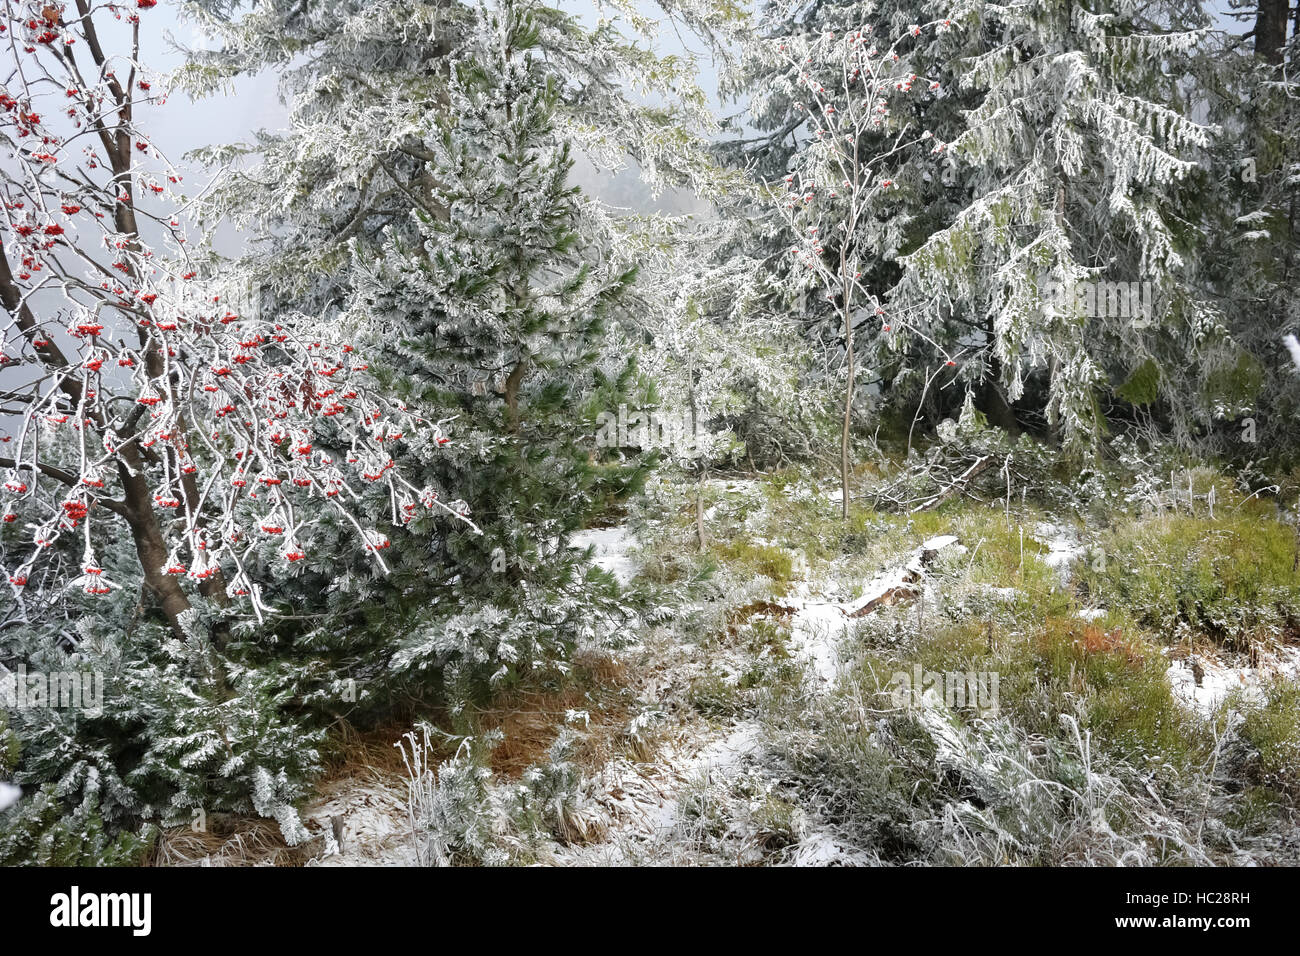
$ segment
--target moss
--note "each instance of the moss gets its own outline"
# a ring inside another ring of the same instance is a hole
[[[1254,402],[1265,381],[1265,375],[1263,367],[1250,353],[1242,352],[1233,366],[1216,370],[1207,376],[1205,386],[1206,393],[1211,399],[1237,405],[1249,404]]]
[[[1138,366],[1116,390],[1117,396],[1130,404],[1139,406],[1153,403],[1158,397],[1161,377],[1159,368],[1153,360],[1149,358]]]

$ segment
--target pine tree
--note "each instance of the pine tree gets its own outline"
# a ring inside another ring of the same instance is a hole
[[[568,184],[574,148],[606,168],[633,157],[651,183],[721,188],[701,138],[712,122],[686,61],[657,57],[623,38],[609,20],[588,29],[563,12],[533,1],[486,6],[369,2],[312,8],[268,4],[237,20],[213,4],[200,11],[223,44],[218,51],[196,54],[187,79],[200,92],[235,72],[277,66],[290,108],[291,131],[259,140],[255,169],[233,173],[208,210],[250,226],[264,248],[239,264],[263,297],[265,312],[316,311],[383,354],[370,368],[411,407],[435,408],[447,442],[439,447],[398,430],[385,433],[395,463],[416,469],[435,495],[455,487],[483,536],[438,528],[409,504],[362,496],[375,520],[384,522],[391,576],[381,579],[361,562],[336,560],[334,546],[354,533],[338,521],[320,521],[317,554],[295,565],[295,577],[265,599],[317,611],[279,629],[304,654],[319,655],[327,678],[302,689],[310,700],[340,707],[339,689],[357,682],[359,704],[389,701],[397,692],[429,693],[431,674],[459,685],[498,682],[540,663],[563,661],[565,647],[610,636],[611,581],[581,570],[567,538],[598,507],[635,491],[649,461],[599,461],[594,417],[636,382],[603,334],[610,321],[631,319],[627,296],[635,271],[617,247],[618,221]],[[639,104],[628,90],[666,97],[666,105]],[[210,159],[236,159],[239,149],[211,151]]]
[[[603,640],[600,597],[567,547],[569,536],[608,501],[634,492],[644,474],[644,463],[604,466],[594,461],[596,428],[591,402],[600,383],[594,374],[610,314],[624,306],[636,270],[616,249],[615,237],[602,211],[570,183],[571,150],[558,131],[559,86],[537,48],[541,12],[527,4],[510,2],[480,13],[478,23],[456,51],[444,108],[432,115],[436,126],[423,136],[442,181],[431,189],[432,204],[446,216],[413,211],[413,232],[386,229],[377,255],[354,258],[350,313],[379,345],[390,384],[415,402],[438,401],[453,414],[457,437],[450,454],[426,457],[413,447],[406,456],[425,466],[431,483],[463,488],[485,533],[430,543],[420,534],[400,541],[410,579],[395,578],[409,624],[391,665],[398,670],[446,669],[449,679],[490,676],[493,682],[538,665],[562,661],[579,640]],[[445,576],[451,587],[430,587]]]

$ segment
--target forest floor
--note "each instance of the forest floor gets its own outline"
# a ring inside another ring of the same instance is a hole
[[[1300,861],[1300,631],[1295,527],[1276,507],[1201,468],[1180,501],[1177,480],[1138,501],[1111,499],[1104,523],[1076,508],[954,497],[915,514],[863,497],[845,523],[836,482],[795,471],[711,479],[698,488],[663,480],[618,524],[579,537],[643,610],[607,646],[578,649],[570,675],[509,691],[478,715],[483,732],[500,730],[505,738],[486,758],[489,784],[478,837],[439,833],[438,846],[455,861],[538,864],[1267,863]],[[262,841],[207,840],[188,862],[213,864],[402,865],[428,859],[431,821],[422,818],[406,766],[394,754],[397,729],[326,779],[301,816],[321,837],[289,854]],[[527,829],[508,810],[521,787],[542,778],[561,781]],[[702,496],[706,541],[697,539],[695,492]],[[883,488],[888,476],[863,472],[863,488]],[[332,839],[333,818],[342,821],[342,847]]]

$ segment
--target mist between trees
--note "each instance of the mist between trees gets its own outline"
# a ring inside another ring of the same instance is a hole
[[[846,535],[859,505],[902,513],[997,494],[1010,523],[1014,455],[1046,455],[1079,479],[1133,449],[1219,463],[1282,509],[1297,450],[1300,377],[1284,342],[1298,331],[1296,18],[1285,0],[1218,11],[1201,2],[857,3],[610,2],[592,10],[525,0],[294,3],[193,0],[177,10],[194,48],[166,53],[158,0],[118,4],[5,0],[2,190],[0,410],[0,663],[9,673],[96,675],[95,707],[15,707],[0,730],[0,774],[30,794],[6,812],[0,860],[25,860],[52,844],[71,861],[133,859],[149,826],[183,824],[194,808],[272,818],[289,846],[312,839],[299,811],[327,763],[339,722],[366,729],[439,711],[454,722],[545,675],[572,674],[578,649],[616,650],[669,605],[605,569],[582,542],[646,507],[647,487],[679,489],[692,548],[774,570],[763,544],[711,540],[710,482],[800,468],[826,477]],[[254,80],[279,92],[284,126],[169,156],[169,117]],[[997,672],[962,670],[987,717],[999,716]],[[954,436],[979,433],[972,457],[935,464]],[[936,488],[901,479],[927,454]]]

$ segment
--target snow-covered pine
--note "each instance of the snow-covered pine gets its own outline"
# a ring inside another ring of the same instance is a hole
[[[825,110],[810,109],[810,91],[832,106],[846,101],[853,71],[825,70],[807,78],[770,56],[771,44],[791,37],[793,47],[870,29],[878,52],[910,29],[937,22],[945,26],[896,49],[896,71],[927,80],[890,98],[880,132],[931,133],[932,150],[922,162],[898,163],[888,174],[892,193],[865,222],[875,252],[862,271],[861,286],[885,306],[890,322],[858,324],[854,339],[873,368],[870,395],[897,414],[954,414],[962,390],[944,387],[950,379],[965,384],[994,423],[1016,430],[1019,415],[1035,428],[1049,424],[1071,442],[1092,442],[1100,432],[1103,400],[1155,401],[1186,438],[1193,408],[1189,388],[1222,362],[1225,327],[1217,294],[1197,286],[1202,236],[1184,220],[1195,215],[1214,127],[1191,119],[1195,103],[1175,78],[1201,58],[1207,20],[1196,4],[1106,5],[1100,9],[1043,0],[1008,7],[971,0],[927,3],[766,4],[756,40],[726,82],[729,92],[751,95],[747,130],[728,143],[725,155],[769,181],[794,172],[794,156],[828,149],[829,140],[814,141]],[[799,308],[805,328],[844,355],[843,317],[833,303],[814,297]],[[1052,290],[1079,291],[1086,283],[1123,299],[1113,315],[1088,315]],[[775,267],[791,290],[819,273],[805,262]],[[894,143],[882,135],[856,135],[860,155],[886,152]],[[826,204],[836,179],[815,181],[814,204]],[[766,225],[754,232],[752,247],[776,252]],[[1132,289],[1142,295],[1142,322],[1130,315]],[[818,231],[832,259],[834,236]]]
[[[590,28],[547,4],[516,0],[497,4],[408,7],[381,3],[321,8],[302,22],[292,10],[263,9],[259,20],[208,18],[223,47],[198,57],[187,78],[198,88],[223,71],[276,66],[289,109],[290,130],[260,144],[257,166],[232,174],[206,207],[210,216],[230,216],[254,231],[265,246],[241,264],[268,293],[268,310],[317,308],[374,356],[370,372],[411,407],[437,408],[457,437],[446,449],[408,438],[391,443],[393,459],[433,488],[457,488],[484,534],[442,536],[417,512],[401,509],[390,519],[389,578],[380,581],[361,564],[333,562],[331,573],[309,564],[278,596],[325,614],[298,639],[329,656],[331,681],[364,679],[369,704],[397,687],[425,688],[433,675],[454,699],[540,666],[562,665],[572,645],[611,637],[612,582],[587,572],[567,541],[595,505],[635,492],[646,472],[645,455],[602,461],[595,446],[597,413],[618,407],[637,378],[604,331],[615,319],[635,325],[629,292],[636,264],[618,245],[618,219],[570,186],[574,150],[609,168],[634,158],[652,186],[675,184],[716,191],[725,180],[702,147],[712,120],[685,61],[658,58],[623,38],[609,20]],[[647,106],[636,93],[667,97],[667,105]],[[301,40],[318,55],[294,59]],[[335,523],[327,532],[341,540],[351,532]]]
[[[354,241],[348,313],[364,324],[395,390],[449,403],[466,438],[468,454],[412,462],[436,481],[459,484],[473,499],[485,534],[429,547],[419,533],[397,542],[411,574],[405,594],[391,597],[410,623],[389,665],[400,676],[439,672],[456,699],[485,678],[492,685],[537,667],[562,666],[576,644],[605,642],[613,636],[613,591],[602,577],[589,578],[568,540],[598,503],[631,494],[646,474],[642,454],[615,463],[599,461],[595,420],[602,405],[626,399],[625,367],[608,379],[597,374],[600,356],[612,354],[604,335],[614,316],[627,313],[636,266],[617,246],[615,226],[604,210],[569,183],[573,164],[560,82],[543,39],[555,12],[522,1],[481,8],[452,53],[444,106],[428,114],[423,138],[438,176],[406,223],[385,228],[373,253]],[[429,568],[442,568],[451,586],[431,589]]]
[[[289,109],[289,131],[261,134],[254,144],[232,144],[195,151],[196,157],[231,171],[201,208],[213,221],[224,219],[260,237],[260,251],[240,264],[273,294],[318,304],[322,310],[336,309],[346,275],[334,276],[352,238],[368,243],[386,225],[403,224],[412,205],[430,202],[430,188],[440,185],[428,133],[428,113],[445,109],[456,53],[491,6],[473,2],[358,0],[314,4],[308,10],[293,2],[261,2],[251,11],[234,11],[225,0],[198,0],[185,8],[214,46],[193,52],[177,83],[197,97],[220,90],[235,76],[279,77],[281,95]],[[528,4],[534,20],[529,44],[535,73],[555,83],[554,125],[563,139],[602,169],[616,170],[633,160],[652,189],[679,184],[713,196],[733,181],[710,160],[706,139],[717,127],[688,59],[656,56],[635,39],[655,34],[655,22],[630,13],[631,39],[613,18],[602,18],[593,28],[552,5]],[[694,22],[722,30],[737,14],[722,0],[693,0],[680,6]]]

